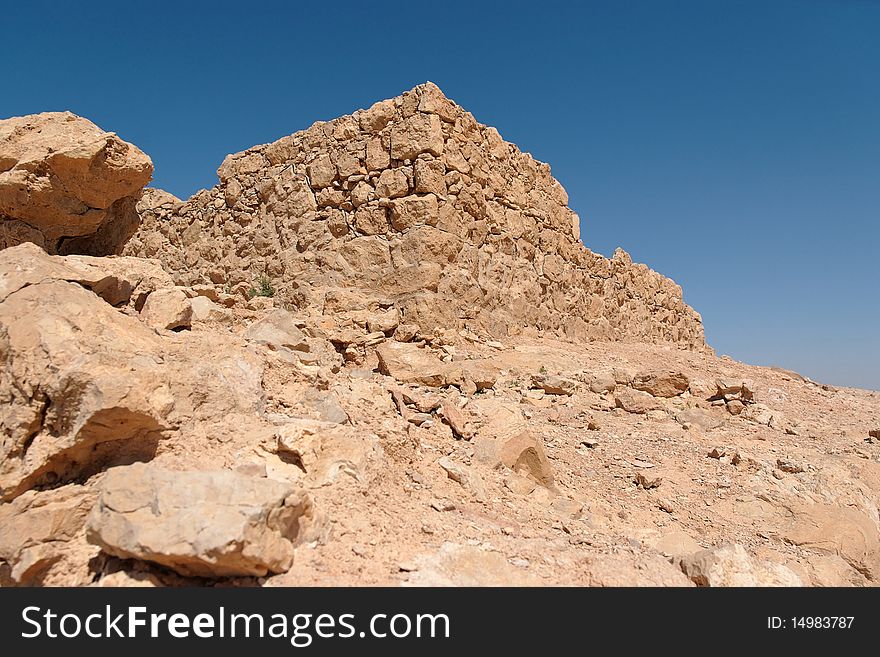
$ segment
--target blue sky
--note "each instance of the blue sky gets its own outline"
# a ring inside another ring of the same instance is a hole
[[[183,197],[216,182],[215,170],[224,156],[396,95],[428,79],[510,141],[550,164],[582,219],[582,237],[587,247],[607,255],[617,246],[683,285],[686,300],[703,314],[708,341],[717,351],[751,363],[786,366],[825,383],[880,388],[880,1],[852,0],[525,2],[221,2],[3,2],[4,56],[0,117],[67,108],[137,144],[155,160],[154,184]]]

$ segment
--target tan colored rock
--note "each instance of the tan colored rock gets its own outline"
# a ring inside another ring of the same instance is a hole
[[[746,401],[752,401],[754,394],[754,384],[747,379],[733,378],[728,377],[716,379],[715,384],[715,398],[727,398],[734,397]]]
[[[179,330],[191,328],[193,311],[190,300],[182,289],[169,288],[153,291],[147,298],[140,315],[143,322],[153,328],[163,330]]]
[[[799,587],[804,584],[793,571],[784,565],[767,561],[759,561],[750,556],[740,544],[727,544],[713,549],[699,551],[683,558],[680,563],[683,572],[698,586],[723,587]]]
[[[691,536],[679,529],[671,529],[650,542],[651,546],[663,555],[668,557],[677,558],[693,554],[704,549]]]
[[[471,467],[457,462],[447,456],[438,459],[437,464],[446,471],[448,477],[460,484],[464,488],[474,495],[475,499],[479,501],[485,500],[487,495],[484,483],[477,472]]]
[[[439,408],[438,415],[442,418],[443,422],[450,426],[454,436],[459,439],[469,439],[473,436],[464,412],[449,401],[444,401]]]
[[[389,230],[389,224],[385,207],[369,205],[359,207],[354,215],[354,225],[357,230],[365,235],[383,235]]]
[[[436,196],[430,194],[422,196],[411,196],[395,200],[391,209],[391,224],[394,229],[401,232],[414,227],[436,224],[438,216],[438,206]]]
[[[224,324],[231,324],[233,317],[230,310],[219,305],[205,296],[197,296],[190,299],[190,303],[192,311],[192,320],[200,322],[214,322]]]
[[[791,517],[787,523],[781,530],[781,537],[788,543],[824,553],[839,555],[856,570],[872,581],[876,581],[880,573],[880,533],[877,528],[876,522],[857,509],[823,504],[798,504],[789,506]]]
[[[26,243],[4,250],[0,254],[0,301],[21,288],[48,280],[62,280],[76,283],[90,290],[112,306],[133,305],[136,309],[142,306],[147,295],[156,290],[173,285],[169,276],[155,263],[138,258],[94,258],[86,256],[48,256],[42,249],[31,243]]]
[[[417,113],[410,117],[405,119],[398,125],[393,126],[391,137],[391,158],[395,160],[413,160],[421,153],[428,152],[436,156],[442,155],[444,142],[440,119],[437,115]]]
[[[320,155],[308,165],[307,170],[309,179],[314,187],[319,189],[328,187],[335,179],[337,175],[337,171],[328,154],[325,153]]]
[[[441,197],[445,197],[447,190],[446,182],[444,177],[445,173],[445,168],[441,160],[437,159],[427,159],[419,158],[414,164],[414,178],[415,182],[414,189],[416,193],[434,194]]]
[[[574,394],[578,386],[578,382],[558,375],[537,375],[532,377],[532,383],[533,387],[543,390],[545,393],[553,395],[565,395],[570,396]]]
[[[253,478],[229,471],[207,472],[174,472],[143,464],[110,469],[101,482],[98,501],[88,520],[87,539],[109,554],[123,558],[133,558],[160,564],[186,576],[216,577],[257,576],[287,571],[293,563],[294,547],[302,541],[315,517],[315,509],[310,497],[292,485],[263,478]]]
[[[39,234],[38,244],[55,253],[64,238],[94,235],[104,224],[127,219],[114,216],[126,214],[122,207],[127,199],[134,199],[149,181],[152,174],[152,162],[142,151],[111,133],[104,132],[88,120],[68,112],[48,112],[0,120],[0,231],[6,246],[14,246],[19,240],[37,237],[33,231]],[[17,233],[10,233],[9,221]],[[128,212],[134,208],[132,200]]]
[[[545,454],[541,441],[528,431],[524,431],[503,441],[500,445],[499,456],[502,463],[517,473],[530,476],[540,484],[549,488],[553,487],[554,478],[551,464]]]
[[[641,391],[617,387],[614,393],[615,404],[629,413],[644,414],[662,407],[651,394]]]
[[[617,384],[614,377],[611,372],[606,371],[593,374],[590,378],[589,385],[590,390],[595,393],[600,394],[607,392],[613,392]]]
[[[420,555],[414,559],[414,570],[408,577],[406,584],[412,586],[535,586],[540,585],[540,580],[530,574],[527,569],[518,568],[507,561],[501,554],[474,546],[445,542],[436,553]]]
[[[680,372],[672,371],[655,371],[637,374],[634,378],[631,385],[634,389],[643,391],[648,393],[655,397],[659,397],[670,398],[679,395],[688,389],[689,381],[687,376]]]
[[[233,412],[255,412],[262,406],[261,371],[252,356],[228,340],[190,336],[184,345],[171,338],[164,340],[135,317],[123,314],[84,285],[70,280],[69,258],[52,258],[31,245],[23,245],[0,252],[0,425],[5,440],[0,445],[0,499],[9,500],[29,489],[85,478],[115,463],[152,458],[164,431],[195,417],[214,417]],[[21,254],[32,254],[31,267],[19,268]]]
[[[402,169],[398,168],[396,169],[387,169],[382,172],[376,184],[376,193],[379,198],[387,198],[391,199],[406,196],[409,192],[409,188],[408,177]]]
[[[307,338],[297,326],[294,318],[289,312],[283,309],[276,309],[263,318],[251,324],[243,334],[245,338],[255,343],[265,345],[274,351],[285,355],[294,360],[290,362],[298,362],[299,358],[292,352],[309,352],[311,348]]]
[[[446,366],[440,359],[433,355],[426,349],[407,343],[393,341],[381,344],[376,350],[380,372],[402,383],[420,384],[430,386],[443,386],[446,382]]]
[[[589,586],[612,587],[661,586],[684,587],[693,587],[693,583],[667,560],[656,555],[639,555],[634,559],[618,555],[603,555],[590,559],[586,575]]]
[[[368,483],[384,470],[385,456],[377,436],[336,423],[302,418],[288,418],[275,432],[275,450],[286,461],[294,464],[302,470],[301,482],[309,488],[318,488],[346,481],[362,483]]]
[[[709,431],[722,425],[724,422],[723,416],[705,409],[693,407],[685,409],[675,414],[675,419],[686,428],[691,428],[695,427],[704,431]]]
[[[38,583],[45,570],[62,559],[70,549],[70,543],[82,533],[86,518],[95,500],[95,494],[87,489],[73,485],[51,491],[39,492],[29,491],[7,504],[0,504],[0,559],[10,566],[11,577],[17,585],[33,585]]]

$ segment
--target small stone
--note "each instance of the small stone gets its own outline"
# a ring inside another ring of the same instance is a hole
[[[569,396],[573,395],[577,388],[578,383],[571,379],[556,375],[544,376],[546,375],[532,376],[532,383],[533,387],[543,390],[546,394],[557,395],[565,395]]]
[[[744,403],[738,399],[734,399],[727,402],[727,409],[730,414],[737,416],[741,414],[745,407]]]
[[[722,449],[717,447],[713,447],[708,453],[707,455],[709,458],[718,459],[725,455],[725,451]]]
[[[421,426],[428,422],[432,419],[432,415],[425,413],[413,413],[406,419],[411,423],[417,426]]]
[[[780,471],[793,474],[804,472],[804,467],[798,462],[788,459],[777,459],[777,466]]]
[[[671,514],[675,513],[676,509],[675,505],[671,501],[667,499],[662,498],[658,500],[658,507],[663,511],[667,513]]]
[[[580,443],[588,448],[593,449],[599,444],[599,440],[592,438],[581,438]]]
[[[635,483],[640,487],[647,490],[659,487],[662,482],[662,477],[647,477],[641,472],[635,475]]]
[[[445,512],[455,510],[455,505],[451,502],[447,500],[431,500],[430,506],[435,510],[439,512]]]

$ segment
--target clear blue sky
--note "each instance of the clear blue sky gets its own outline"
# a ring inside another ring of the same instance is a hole
[[[216,168],[226,155],[363,107],[430,79],[483,122],[498,127],[503,136],[552,166],[582,221],[585,245],[607,256],[618,246],[683,285],[686,300],[703,314],[708,340],[718,351],[752,363],[783,365],[825,382],[880,389],[880,2],[865,0],[660,1],[552,2],[253,2],[30,2],[3,2],[4,46],[0,117],[67,108],[137,144],[155,160],[155,184],[182,197],[214,184]]]

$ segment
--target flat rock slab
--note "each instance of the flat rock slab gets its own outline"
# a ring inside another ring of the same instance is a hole
[[[288,571],[293,562],[294,548],[303,534],[305,526],[314,519],[314,505],[306,493],[290,484],[263,478],[255,478],[230,471],[196,472],[174,472],[143,464],[110,469],[101,483],[98,500],[88,520],[87,535],[89,542],[118,557],[139,559],[163,565],[185,576],[216,577],[239,576],[260,576]]]

